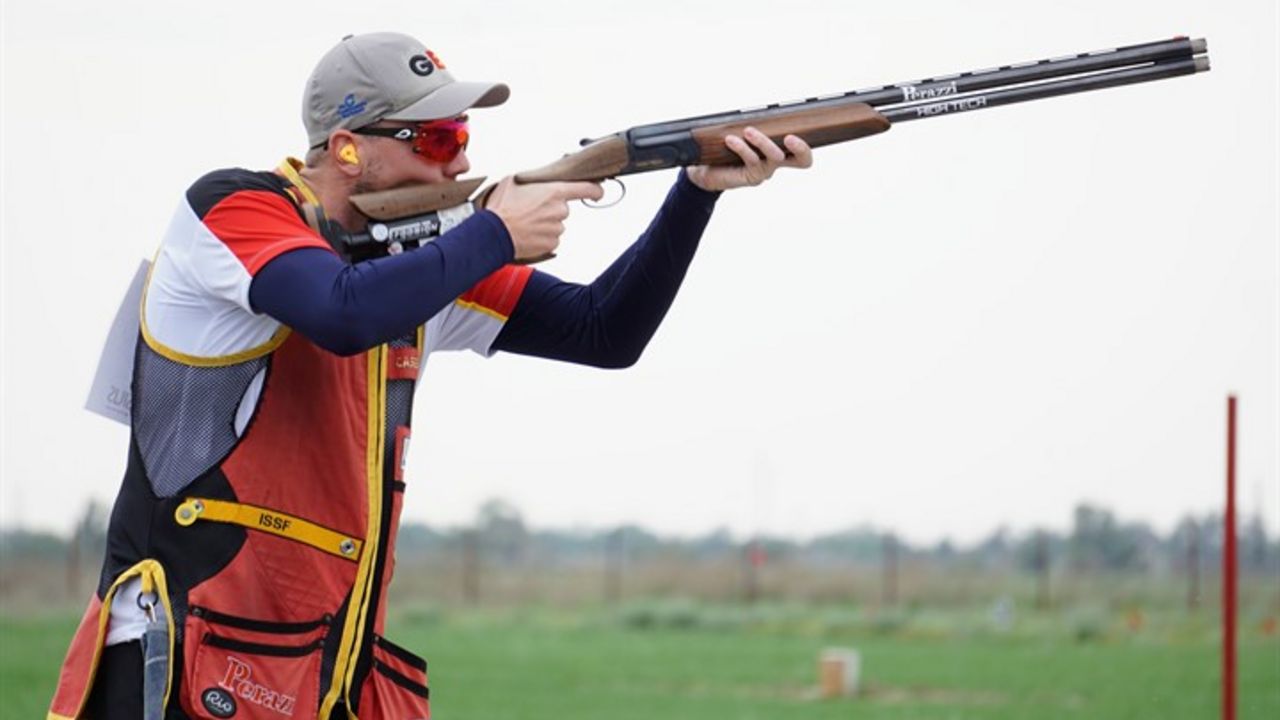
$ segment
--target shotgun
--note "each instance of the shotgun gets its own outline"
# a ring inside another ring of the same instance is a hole
[[[815,148],[878,134],[899,123],[1209,71],[1206,39],[1179,38],[922,79],[831,95],[639,126],[598,139],[581,141],[581,148],[544,167],[514,175],[517,183],[616,179],[625,175],[692,165],[740,165],[742,160],[725,146],[724,138],[753,125],[780,145],[787,134],[796,134]],[[371,220],[367,231],[347,235],[345,244],[351,259],[362,259],[417,246],[443,233],[484,204],[488,189],[472,197],[485,178],[475,178],[456,182],[408,187],[351,196],[354,207]]]

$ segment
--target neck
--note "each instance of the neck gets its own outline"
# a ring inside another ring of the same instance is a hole
[[[356,210],[349,201],[355,181],[339,173],[328,171],[326,167],[313,168],[308,166],[303,168],[299,173],[302,179],[316,196],[327,217],[343,226],[349,232],[359,232],[367,226],[367,219]]]

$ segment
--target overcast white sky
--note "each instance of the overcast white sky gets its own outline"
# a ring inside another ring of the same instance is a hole
[[[474,174],[502,175],[546,163],[585,138],[659,120],[1172,37],[1208,37],[1214,70],[1197,76],[902,125],[879,137],[819,151],[815,169],[723,197],[680,299],[637,368],[604,372],[515,357],[433,356],[418,397],[405,518],[439,525],[468,521],[486,497],[507,497],[536,525],[603,527],[626,521],[689,535],[721,526],[804,537],[865,522],[896,528],[913,541],[973,540],[997,526],[1067,528],[1074,503],[1091,500],[1168,530],[1183,514],[1222,506],[1226,393],[1241,395],[1241,502],[1280,529],[1277,423],[1277,20],[1275,2],[832,2],[452,2],[74,2],[3,4],[3,362],[0,524],[65,530],[89,499],[112,500],[125,463],[127,430],[81,409],[109,323],[139,258],[149,257],[186,185],[208,170],[235,165],[262,169],[305,149],[299,109],[302,84],[318,57],[346,33],[392,29],[418,36],[462,78],[506,81],[514,93],[506,107],[474,113]],[[588,281],[642,229],[674,176],[669,172],[633,178],[623,205],[606,211],[575,210],[558,259],[543,267],[563,277]]]

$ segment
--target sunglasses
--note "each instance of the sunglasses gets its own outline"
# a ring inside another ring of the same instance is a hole
[[[467,147],[469,140],[468,119],[465,115],[457,118],[420,122],[408,127],[386,128],[363,128],[353,131],[357,134],[385,137],[411,143],[413,152],[435,162],[444,163],[450,162]]]

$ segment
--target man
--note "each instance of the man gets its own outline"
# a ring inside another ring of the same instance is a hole
[[[277,171],[217,170],[193,184],[172,220],[146,284],[133,384],[129,466],[112,514],[102,580],[69,651],[49,717],[177,717],[414,718],[427,716],[426,662],[382,636],[404,480],[413,389],[425,357],[435,350],[506,351],[604,367],[634,364],[672,302],[720,191],[764,182],[779,166],[808,167],[811,150],[797,137],[785,138],[786,152],[754,129],[725,141],[743,160],[741,168],[686,168],[645,233],[589,286],[564,282],[517,262],[541,258],[556,250],[571,200],[601,198],[596,183],[499,184],[484,206],[420,249],[362,262],[348,262],[332,222],[353,233],[367,224],[348,200],[355,193],[451,180],[468,171],[466,111],[505,102],[505,84],[457,82],[436,55],[407,35],[380,33],[346,38],[320,61],[306,87],[303,104],[310,149],[305,164],[289,159]]]

